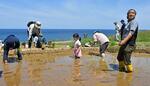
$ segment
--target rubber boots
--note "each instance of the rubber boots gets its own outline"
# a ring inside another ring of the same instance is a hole
[[[124,61],[120,61],[119,64],[119,71],[121,72],[125,72],[125,66]]]
[[[130,63],[130,65],[126,65],[127,71],[128,73],[133,72],[133,67]]]

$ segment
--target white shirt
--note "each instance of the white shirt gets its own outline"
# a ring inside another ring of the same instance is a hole
[[[32,24],[28,27],[29,35],[28,39],[30,39],[32,35],[32,32],[34,28],[34,24]]]
[[[93,36],[94,41],[97,41],[101,43],[102,44],[107,43],[105,42],[109,42],[109,40],[106,35],[105,35],[102,33],[95,33]]]
[[[31,38],[32,34],[34,28],[40,29],[41,28],[35,25],[37,24],[31,24],[28,28],[29,34],[28,40],[29,39]]]
[[[4,45],[4,43],[3,45],[2,40],[0,40],[0,50]]]
[[[78,39],[76,42],[75,40],[74,47],[75,48],[79,48],[77,47],[81,46],[81,43]]]

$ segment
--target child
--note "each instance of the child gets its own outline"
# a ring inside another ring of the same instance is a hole
[[[82,56],[81,47],[81,41],[80,43],[81,39],[82,38],[80,38],[78,33],[74,33],[76,34],[73,34],[74,44],[74,52],[73,50],[75,58],[80,58]]]
[[[13,35],[9,35],[4,41],[4,49],[3,58],[3,62],[7,64],[8,60],[8,56],[9,50],[17,49],[17,52],[18,60],[22,60],[22,54],[20,52],[20,43],[19,39],[15,36]]]
[[[105,51],[107,48],[109,44],[109,40],[106,35],[103,35],[105,34],[98,32],[100,31],[96,31],[96,33],[95,31],[93,35],[94,43],[95,44],[97,42],[101,43],[100,48],[99,52],[100,50],[100,54],[104,59],[105,55]]]

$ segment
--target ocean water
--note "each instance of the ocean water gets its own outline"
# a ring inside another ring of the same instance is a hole
[[[115,34],[115,30],[107,29],[106,30],[102,29],[42,29],[42,31],[41,31],[43,35],[46,39],[47,41],[51,40],[52,41],[56,40],[54,41],[61,41],[68,40],[72,39],[72,35],[75,33],[77,33],[82,37],[83,37],[85,33],[89,36],[87,37],[92,37],[93,32],[95,31],[99,31],[107,35],[108,36]],[[25,42],[26,42],[28,37],[27,34],[27,30],[25,29],[0,29],[0,40],[4,40],[7,36],[12,34],[17,36],[20,40],[20,41]]]

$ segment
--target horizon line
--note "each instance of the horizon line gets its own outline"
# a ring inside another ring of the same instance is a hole
[[[106,30],[114,30],[116,29],[106,28],[80,28],[83,29],[87,29],[91,30],[95,29]],[[42,28],[45,29],[68,29],[72,30],[77,29],[81,29],[79,28],[70,28],[72,29],[68,28]],[[10,28],[0,28],[0,30],[7,29],[11,30],[10,29]],[[11,28],[13,29],[27,29],[25,28]],[[139,29],[142,30],[150,30],[150,29]]]

